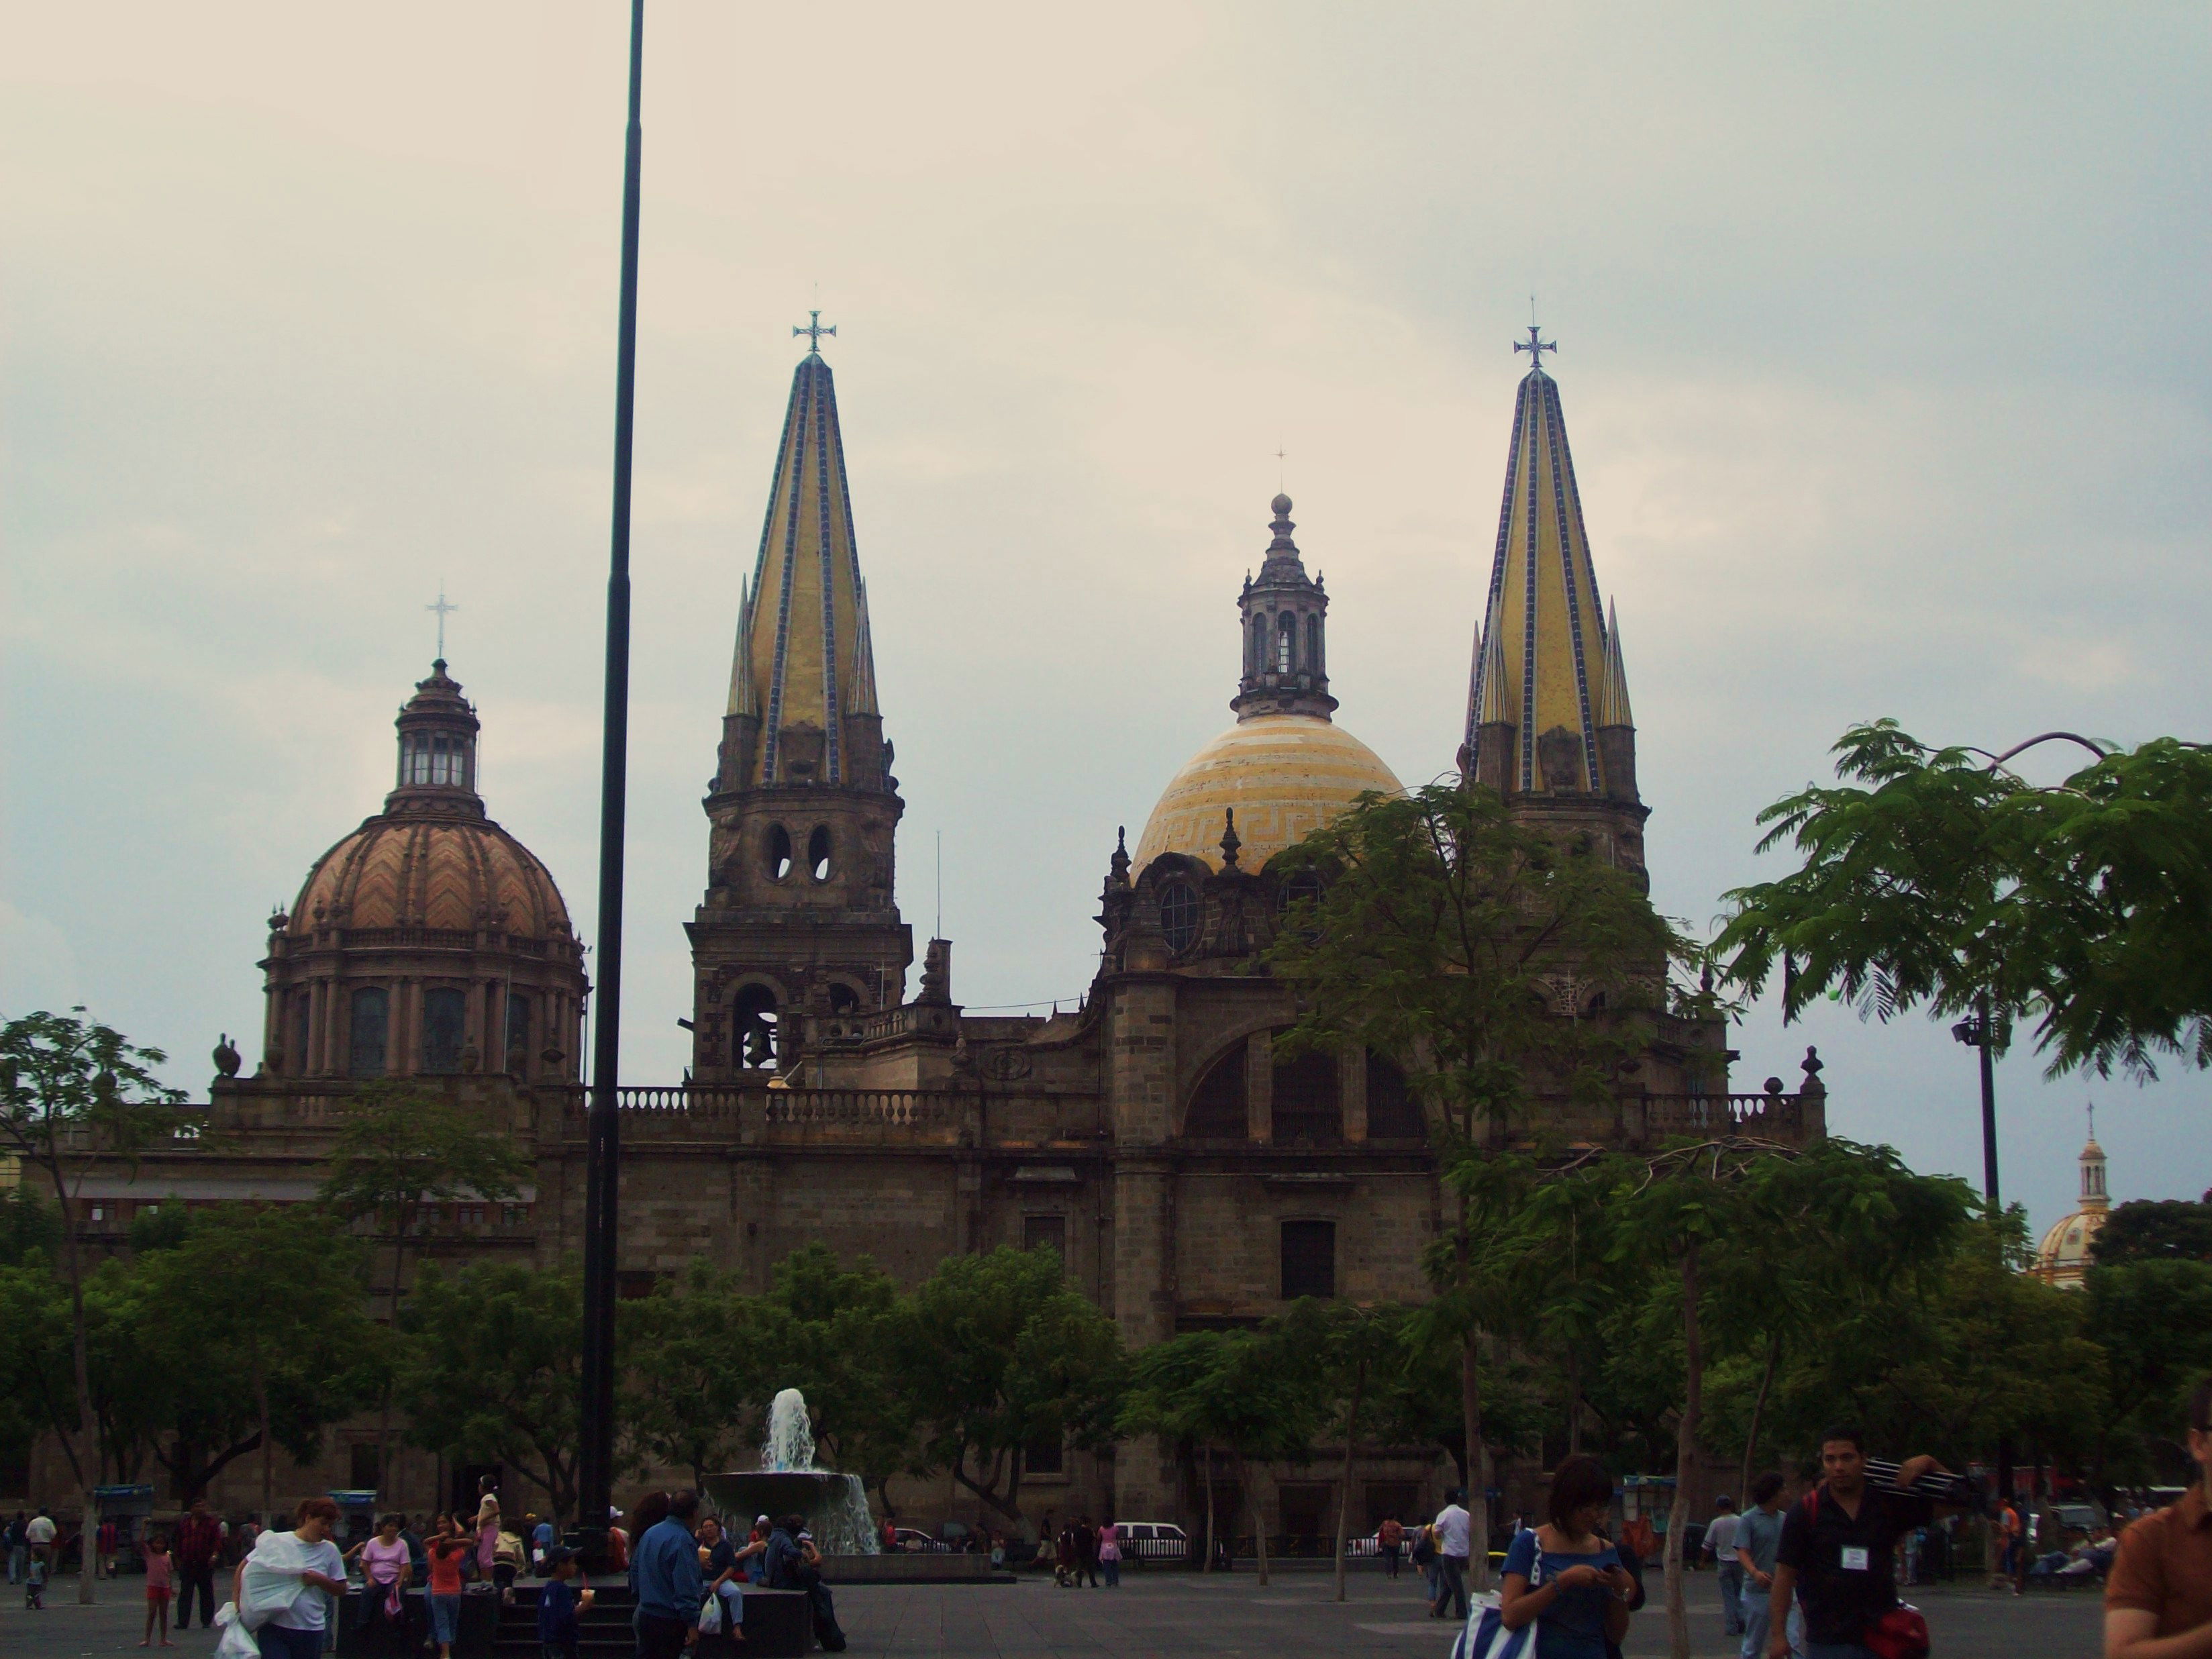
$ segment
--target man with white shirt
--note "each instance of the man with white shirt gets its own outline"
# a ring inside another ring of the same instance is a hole
[[[1469,1612],[1466,1581],[1469,1558],[1471,1526],[1463,1492],[1455,1488],[1446,1494],[1446,1506],[1435,1516],[1434,1529],[1442,1579],[1440,1592],[1431,1609],[1433,1617],[1455,1618],[1464,1624]]]
[[[1705,1534],[1702,1550],[1716,1560],[1726,1635],[1739,1638],[1743,1633],[1741,1596],[1743,1580],[1742,1568],[1736,1556],[1735,1542],[1739,1522],[1734,1498],[1724,1495],[1716,1499],[1717,1513]]]

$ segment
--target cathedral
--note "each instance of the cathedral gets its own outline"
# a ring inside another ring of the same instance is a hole
[[[707,795],[702,897],[685,925],[693,966],[687,1076],[623,1090],[620,1285],[638,1296],[702,1257],[765,1290],[774,1265],[807,1242],[870,1256],[908,1284],[951,1253],[1049,1246],[1135,1347],[1185,1331],[1251,1324],[1302,1296],[1397,1302],[1425,1296],[1421,1253],[1445,1225],[1446,1200],[1427,1115],[1391,1054],[1276,1051],[1297,1011],[1291,992],[1254,966],[1296,888],[1274,858],[1366,793],[1401,789],[1389,767],[1333,717],[1325,585],[1306,568],[1287,495],[1273,499],[1262,562],[1237,592],[1234,639],[1224,611],[1218,662],[1234,721],[1168,777],[1136,841],[1102,825],[1101,959],[1081,1006],[1041,1018],[971,1015],[957,1003],[951,945],[926,941],[919,974],[893,879],[902,805],[891,730],[875,680],[870,608],[833,373],[813,334],[793,375],[755,561],[744,583]],[[378,811],[315,860],[292,908],[270,918],[260,1062],[250,1072],[227,1043],[208,1107],[221,1136],[87,1169],[89,1224],[118,1234],[138,1205],[309,1197],[331,1134],[331,1103],[372,1079],[399,1078],[451,1091],[532,1149],[536,1179],[514,1202],[446,1205],[422,1243],[432,1258],[556,1261],[581,1249],[586,1136],[580,1064],[585,956],[552,874],[489,814],[475,773],[478,714],[441,659],[398,712],[395,784]],[[1468,608],[1474,643],[1458,769],[1644,880],[1644,807],[1619,623],[1601,600],[1559,393],[1533,329],[1511,416],[1496,546],[1486,590]],[[1727,1115],[1793,1142],[1824,1133],[1825,1097],[1812,1062],[1800,1087],[1729,1095],[1723,1023],[1668,1012],[1607,1109],[1545,1100],[1546,1128],[1572,1141],[1636,1146]],[[1205,1505],[1192,1470],[1143,1441],[1104,1455],[1034,1447],[1024,1485],[1030,1508],[1188,1522]],[[1433,1447],[1361,1447],[1354,1523],[1434,1508],[1452,1476]],[[1334,1528],[1334,1463],[1253,1470],[1257,1501],[1279,1534],[1313,1537]],[[384,1501],[422,1508],[459,1473],[408,1452]],[[368,1425],[295,1481],[318,1491],[376,1463]],[[897,1482],[902,1519],[978,1519],[938,1482]],[[1566,975],[1553,986],[1562,1013],[1585,1012]],[[1242,555],[1220,550],[1224,598]]]

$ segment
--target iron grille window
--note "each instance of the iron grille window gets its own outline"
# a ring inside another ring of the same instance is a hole
[[[1179,953],[1189,948],[1198,934],[1199,903],[1197,895],[1187,883],[1173,882],[1164,887],[1159,898],[1162,933],[1170,951]]]
[[[1066,1218],[1061,1214],[1032,1214],[1024,1217],[1024,1247],[1027,1251],[1050,1249],[1059,1255],[1064,1264],[1066,1258]]]
[[[1307,1297],[1327,1299],[1335,1297],[1335,1223],[1323,1220],[1293,1220],[1282,1223],[1280,1241],[1282,1300],[1291,1301]]]
[[[1024,1473],[1033,1475],[1060,1475],[1065,1473],[1064,1445],[1061,1435],[1056,1431],[1036,1437],[1024,1447]]]

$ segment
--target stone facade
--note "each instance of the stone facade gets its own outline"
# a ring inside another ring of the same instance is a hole
[[[1435,1131],[1389,1055],[1288,1054],[1275,1041],[1297,1014],[1291,992],[1255,968],[1291,892],[1270,858],[1365,789],[1398,787],[1378,759],[1332,722],[1321,584],[1307,578],[1279,496],[1263,568],[1240,596],[1238,721],[1170,784],[1134,859],[1116,844],[1100,896],[1101,966],[1081,1006],[1043,1018],[971,1017],[954,1000],[950,945],[933,940],[915,996],[905,994],[912,939],[893,900],[894,837],[902,808],[875,694],[869,627],[830,369],[812,353],[797,371],[758,560],[748,585],[708,796],[705,894],[692,920],[694,1065],[681,1085],[623,1090],[619,1273],[633,1295],[703,1259],[765,1290],[774,1265],[805,1243],[873,1258],[907,1285],[954,1253],[1048,1245],[1137,1347],[1187,1330],[1256,1323],[1305,1293],[1372,1303],[1423,1297],[1422,1252],[1445,1224]],[[289,1051],[283,1010],[315,984],[337,1009],[369,972],[471,987],[472,1064],[418,1066],[419,1040],[393,1039],[394,1069],[457,1092],[532,1150],[536,1182],[514,1206],[448,1206],[425,1240],[429,1258],[512,1254],[549,1266],[581,1250],[586,1134],[575,1067],[581,962],[556,894],[517,929],[528,865],[459,856],[481,842],[453,830],[447,860],[477,885],[423,884],[403,844],[392,842],[390,876],[338,889],[362,835],[381,845],[417,811],[466,827],[474,779],[461,760],[414,784],[374,820],[319,863],[265,963],[271,1011],[259,1073],[216,1080],[210,1104],[223,1151],[179,1141],[127,1171],[93,1164],[87,1191],[122,1209],[164,1198],[297,1200],[312,1194],[352,1047],[344,1029]],[[1510,483],[1462,763],[1564,836],[1589,836],[1640,876],[1643,823],[1616,629],[1599,626],[1577,507],[1542,524]],[[1604,1110],[1543,1103],[1545,1127],[1570,1139],[1635,1146],[1733,1120],[1788,1141],[1822,1133],[1826,1099],[1813,1073],[1798,1092],[1727,1093],[1725,1031],[1717,1020],[1658,1016],[1652,1042]],[[1024,1480],[1029,1511],[1199,1521],[1199,1474],[1141,1442]],[[1354,1522],[1435,1509],[1449,1472],[1431,1448],[1361,1447]],[[1334,1511],[1333,1460],[1254,1474],[1262,1509],[1279,1532]],[[894,1484],[902,1520],[978,1519],[942,1479]],[[488,1012],[510,985],[549,1000],[528,1043],[501,1042]],[[419,725],[473,743],[439,665]],[[452,1472],[405,1460],[392,1501],[425,1508]],[[1515,456],[1525,459],[1523,428],[1558,405],[1533,371],[1516,419]],[[1564,543],[1573,580],[1507,613]],[[1578,729],[1522,746],[1520,725],[1581,708]],[[1542,494],[1569,499],[1563,432]],[[288,1494],[334,1482],[330,1467],[290,1473]],[[242,1507],[252,1480],[234,1470],[216,1498]],[[469,908],[468,927],[428,915],[432,902]],[[1553,615],[1571,587],[1586,614]]]

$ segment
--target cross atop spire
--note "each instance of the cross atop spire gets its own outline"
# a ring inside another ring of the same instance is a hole
[[[446,656],[444,643],[445,620],[447,615],[456,612],[462,607],[447,602],[441,583],[438,599],[435,603],[423,608],[437,614],[437,641],[436,659],[442,664]]]
[[[1530,354],[1533,368],[1541,368],[1541,353],[1548,351],[1556,353],[1558,348],[1555,343],[1541,341],[1537,325],[1533,321],[1528,329],[1528,341],[1515,343],[1513,349],[1516,354],[1525,351]]]
[[[835,325],[823,325],[819,324],[819,309],[810,309],[810,325],[804,326],[793,325],[792,332],[794,337],[805,336],[810,339],[810,355],[818,355],[819,338],[824,335],[835,336],[838,331]]]

